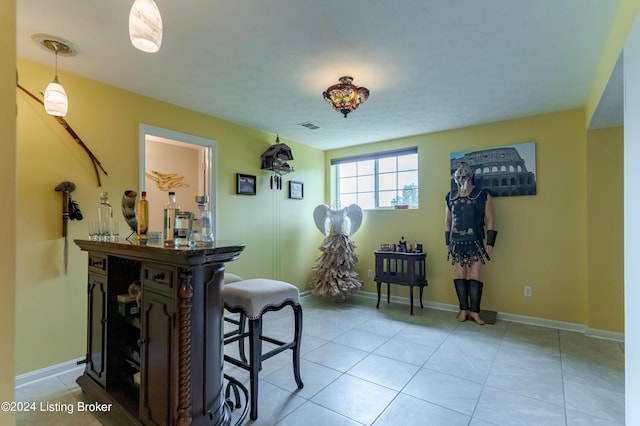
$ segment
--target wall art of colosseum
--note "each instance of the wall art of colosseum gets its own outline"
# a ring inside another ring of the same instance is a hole
[[[488,188],[494,197],[509,196],[536,195],[536,186],[535,171],[528,170],[525,161],[515,147],[501,147],[469,152],[460,157],[451,158],[451,171],[452,175],[461,163],[466,162],[474,169],[476,186]],[[456,189],[455,182],[451,179],[452,190]],[[535,163],[531,166],[535,169]]]

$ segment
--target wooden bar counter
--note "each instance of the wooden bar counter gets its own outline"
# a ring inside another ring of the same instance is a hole
[[[75,240],[76,245],[88,253],[88,311],[86,368],[77,381],[81,388],[100,402],[114,404],[111,413],[121,418],[121,424],[196,426],[229,425],[230,414],[224,402],[223,385],[223,310],[222,289],[225,263],[237,259],[244,248],[242,243],[219,241],[213,248],[187,249],[166,248],[159,245],[140,245],[135,242],[106,242]],[[136,302],[125,301],[127,295],[142,291]]]

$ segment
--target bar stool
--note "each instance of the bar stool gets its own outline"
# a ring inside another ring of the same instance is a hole
[[[299,293],[298,288],[291,284],[281,281],[260,278],[231,282],[225,281],[223,288],[224,305],[226,310],[233,313],[240,313],[239,329],[229,333],[225,333],[224,340],[225,345],[238,341],[239,345],[240,359],[224,354],[224,360],[240,368],[249,371],[251,408],[250,413],[250,420],[256,420],[258,411],[258,375],[262,362],[288,349],[292,350],[294,376],[298,389],[304,388],[300,375],[300,352],[302,329],[302,308],[299,302]],[[262,318],[265,313],[271,311],[277,311],[291,305],[294,313],[294,336],[292,341],[286,342],[262,335]],[[276,348],[266,353],[262,353],[262,340],[274,344]],[[244,340],[249,337],[249,361],[244,355]],[[245,316],[248,320],[248,331],[244,330]]]
[[[224,315],[224,321],[233,325],[237,327],[232,330],[228,332],[225,332],[223,336],[225,340],[233,336],[244,333],[245,331],[246,316],[240,311],[238,318],[230,315]],[[224,275],[224,281],[223,279],[225,285],[244,280],[244,278],[232,273],[225,272]],[[239,340],[239,354],[242,361],[247,362],[245,354],[243,340]]]

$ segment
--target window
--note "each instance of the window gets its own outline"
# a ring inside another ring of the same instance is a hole
[[[358,204],[362,209],[391,208],[397,205],[407,205],[414,208],[418,208],[418,170],[417,147],[405,149],[343,158],[331,159],[331,197],[343,207],[353,204]]]

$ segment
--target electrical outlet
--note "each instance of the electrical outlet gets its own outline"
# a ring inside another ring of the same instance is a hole
[[[370,269],[367,270],[367,275],[369,278],[373,278],[373,271]]]
[[[525,285],[524,288],[524,296],[527,297],[531,297],[532,295],[532,286],[528,285]]]

